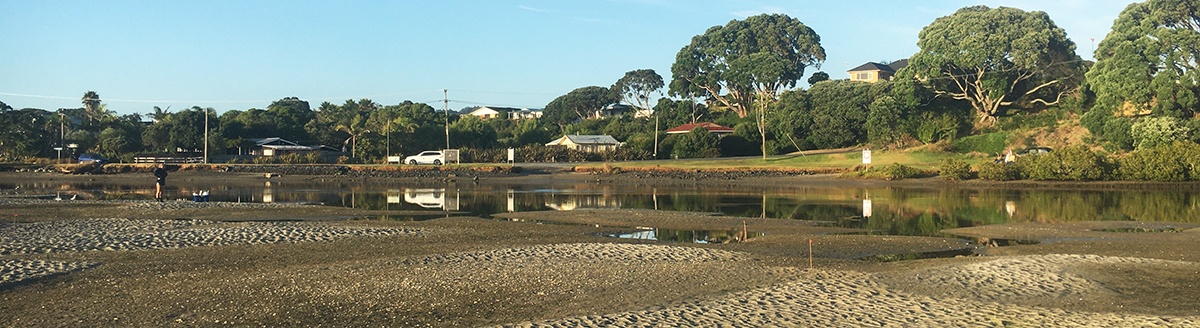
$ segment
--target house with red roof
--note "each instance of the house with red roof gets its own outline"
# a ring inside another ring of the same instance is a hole
[[[710,122],[702,122],[700,123],[696,123],[686,124],[666,130],[666,134],[680,134],[687,133],[698,127],[703,127],[711,133],[721,137],[733,133],[735,129],[728,127],[722,126],[718,124]]]

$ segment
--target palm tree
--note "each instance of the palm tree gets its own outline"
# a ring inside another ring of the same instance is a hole
[[[100,111],[100,97],[97,92],[88,90],[83,96],[81,101],[84,106],[85,113],[90,119],[94,121],[98,121],[103,115]]]
[[[165,110],[157,106],[153,106],[154,112],[148,114],[148,116],[156,122],[166,119],[170,114],[169,110],[170,106],[168,106]]]
[[[356,150],[357,139],[364,134],[371,132],[370,130],[366,128],[365,121],[362,115],[357,115],[347,124],[342,124],[337,126],[335,130],[347,133],[350,137],[345,140],[344,143],[343,150],[346,143],[351,143],[352,157],[357,157]]]

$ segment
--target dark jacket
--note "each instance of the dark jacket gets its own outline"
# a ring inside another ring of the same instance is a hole
[[[161,184],[165,184],[165,179],[168,175],[167,171],[163,168],[156,168],[153,173],[156,178],[156,183]]]

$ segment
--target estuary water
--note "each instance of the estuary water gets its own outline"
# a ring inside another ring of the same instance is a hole
[[[376,185],[341,182],[310,182],[284,183],[268,181],[260,185],[234,187],[199,185],[181,181],[169,185],[169,198],[191,200],[194,192],[209,191],[209,201],[303,203],[371,209],[431,211],[435,214],[395,215],[382,218],[397,220],[419,220],[450,215],[471,215],[485,217],[506,212],[589,209],[648,209],[720,213],[729,216],[814,221],[827,226],[864,229],[874,234],[921,236],[944,236],[939,232],[945,229],[1014,222],[1049,223],[1102,220],[1200,222],[1200,192],[1192,190],[1126,190],[1120,191],[1016,189],[910,188],[891,187],[879,188],[844,186],[730,187],[629,185],[563,181],[523,182],[518,184],[434,183]],[[21,185],[0,183],[3,190],[20,190],[25,195],[53,199],[149,199],[153,192],[144,185],[39,183]]]

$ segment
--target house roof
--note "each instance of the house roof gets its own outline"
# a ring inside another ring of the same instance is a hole
[[[563,145],[569,143],[568,142],[576,144],[621,144],[615,138],[609,135],[564,135],[564,136],[551,142],[546,144],[546,146]]]
[[[867,63],[859,66],[853,69],[847,71],[847,72],[866,71],[880,71],[895,72],[888,66],[883,64],[872,62]]]
[[[908,59],[901,59],[885,65],[881,63],[869,62],[847,71],[847,72],[868,71],[882,71],[894,73],[907,66],[908,62]]]
[[[251,138],[250,140],[256,143],[256,146],[263,146],[267,145],[278,146],[302,146],[297,143],[280,138],[276,137],[271,137],[267,138]]]
[[[711,133],[733,133],[734,129],[710,122],[697,123],[687,124],[666,130],[666,133],[671,134],[687,133],[696,128],[697,127],[703,127]]]
[[[269,144],[265,145],[260,145],[264,148],[287,151],[307,151],[320,149],[319,147],[315,147],[295,145],[272,145]]]
[[[501,107],[491,107],[486,106],[477,108],[469,113],[469,115],[475,115],[478,113],[490,110],[499,113],[518,112],[522,110],[517,108]]]

